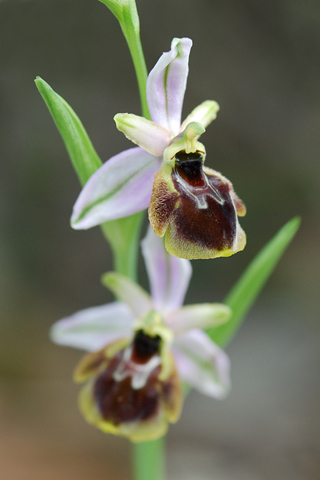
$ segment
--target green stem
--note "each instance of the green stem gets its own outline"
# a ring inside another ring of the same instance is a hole
[[[148,73],[140,37],[140,27],[139,18],[135,2],[134,0],[129,0],[128,4],[123,9],[123,24],[121,21],[120,24],[127,43],[132,58],[137,79],[140,97],[142,112],[143,116],[148,119],[151,119],[146,96],[146,85]]]
[[[138,252],[140,233],[142,221],[145,213],[142,211],[130,216],[105,223],[101,227],[103,234],[110,244],[113,252],[115,271],[124,275],[135,281],[137,276],[137,268]]]
[[[135,68],[138,85],[141,102],[142,113],[145,118],[151,119],[147,102],[146,91],[146,83],[147,69],[140,40],[140,36],[137,42],[131,42],[127,41]]]
[[[147,69],[140,38],[140,23],[135,0],[99,0],[103,3],[111,10],[118,20],[127,43],[133,62],[137,79],[143,116],[148,119],[151,119],[146,97]],[[142,219],[141,213],[113,222],[106,223],[102,227],[103,233],[110,243],[114,254],[115,270],[135,280],[137,275],[137,254],[139,235]],[[133,476],[134,480],[165,480],[164,443],[164,438],[156,440],[134,444],[133,449]]]
[[[136,74],[140,96],[143,117],[151,119],[146,96],[147,69],[140,38],[139,19],[136,7],[135,2],[129,2],[130,6],[123,9],[123,17],[124,23],[121,27],[127,42],[133,62]],[[153,441],[145,442],[134,444],[133,449],[133,476],[134,480],[164,480],[165,476],[165,463],[164,438]],[[126,258],[130,260],[130,245],[127,251],[127,255],[120,262],[126,262]]]
[[[133,451],[134,480],[163,480],[165,476],[165,463],[164,458],[165,437],[152,441],[134,444]]]

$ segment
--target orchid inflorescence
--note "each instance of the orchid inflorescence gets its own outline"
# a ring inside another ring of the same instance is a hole
[[[110,304],[83,310],[59,321],[52,327],[51,336],[56,343],[84,349],[89,351],[75,370],[74,380],[85,384],[80,394],[80,409],[88,422],[107,432],[127,437],[136,443],[164,436],[170,422],[176,422],[180,415],[183,398],[182,383],[210,396],[223,399],[230,387],[228,357],[203,330],[227,322],[232,312],[226,305],[213,303],[182,306],[191,275],[190,259],[229,256],[245,247],[246,238],[236,216],[245,214],[245,207],[234,191],[231,182],[219,173],[204,166],[206,151],[199,139],[220,108],[215,101],[203,101],[181,124],[181,114],[188,73],[188,63],[192,40],[174,38],[169,52],[163,53],[148,77],[146,85],[148,105],[152,120],[126,113],[115,115],[116,127],[138,146],[125,151],[109,159],[87,181],[74,207],[71,222],[75,229],[84,229],[129,216],[147,208],[151,227],[142,243],[142,250],[150,282],[151,296],[132,280],[116,272],[105,274],[101,280],[114,294],[118,300]]]
[[[83,189],[74,206],[70,224],[76,229],[86,229],[99,225],[113,252],[117,271],[104,274],[101,282],[117,297],[114,302],[80,311],[55,323],[51,330],[51,338],[56,343],[89,351],[76,368],[73,379],[84,384],[79,399],[80,409],[87,421],[105,432],[127,437],[138,444],[145,455],[145,441],[157,439],[165,434],[169,424],[178,420],[186,391],[191,387],[206,395],[223,399],[230,389],[229,360],[222,348],[236,330],[298,228],[300,219],[295,218],[281,229],[271,242],[261,251],[227,297],[226,304],[208,303],[182,306],[191,276],[191,259],[204,259],[229,256],[244,249],[247,239],[238,221],[238,216],[245,216],[246,208],[234,191],[231,182],[221,174],[205,166],[206,149],[199,139],[209,124],[216,118],[219,107],[215,101],[205,100],[181,122],[182,108],[187,81],[189,56],[192,45],[190,38],[173,38],[170,51],[163,53],[148,77],[140,41],[138,12],[134,0],[101,0],[117,18],[127,41],[136,71],[144,117],[121,112],[114,117],[117,128],[136,146],[114,156],[103,164],[95,151],[81,122],[71,107],[40,78],[36,78],[36,84],[48,107],[62,136]],[[135,282],[138,241],[142,217],[139,213],[148,208],[150,227],[141,245],[150,284],[151,296]],[[152,465],[147,468],[144,463],[138,470],[137,479],[159,480]],[[154,442],[158,445],[156,455],[161,456],[160,443]]]

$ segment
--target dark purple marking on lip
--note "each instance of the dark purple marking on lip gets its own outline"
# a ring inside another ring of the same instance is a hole
[[[113,424],[118,425],[125,422],[133,422],[147,420],[157,414],[159,409],[161,392],[158,383],[158,376],[161,370],[161,366],[156,367],[150,374],[144,387],[140,389],[133,389],[131,385],[131,376],[128,376],[118,383],[114,380],[113,375],[122,359],[122,352],[119,352],[112,360],[106,370],[97,377],[94,387],[94,395],[97,406],[103,418]]]
[[[175,167],[172,173],[172,178],[175,188],[180,195],[179,200],[179,208],[175,209],[173,213],[175,227],[179,236],[203,248],[213,249],[219,251],[231,249],[236,239],[237,219],[236,211],[229,192],[229,187],[227,183],[222,181],[217,175],[203,173],[203,165],[200,153],[186,154],[179,151],[179,157]]]
[[[129,373],[120,381],[115,380],[115,373],[124,360],[125,349],[120,351],[113,357],[104,371],[100,373],[95,381],[93,391],[96,405],[104,420],[109,422],[116,426],[125,422],[136,422],[150,419],[157,415],[164,401],[171,405],[173,401],[173,392],[175,385],[173,380],[170,376],[166,381],[160,381],[158,378],[162,368],[161,364],[152,369],[149,374],[143,387],[136,389],[132,387],[132,365],[135,364],[138,366],[146,363],[154,356],[159,354],[161,343],[161,336],[152,337],[147,335],[140,329],[135,335],[132,344],[131,355],[123,368]]]
[[[186,152],[182,151],[177,153],[175,157],[176,163],[176,169],[181,177],[190,185],[197,187],[204,187],[206,184],[204,175],[202,171],[202,156],[199,152],[187,154]]]
[[[143,364],[148,362],[151,358],[153,356],[159,353],[161,341],[161,337],[158,335],[154,337],[145,334],[142,330],[138,330],[135,335],[133,343],[132,359],[135,363],[139,364]]]

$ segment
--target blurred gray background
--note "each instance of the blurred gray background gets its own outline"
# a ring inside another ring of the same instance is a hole
[[[149,71],[174,36],[190,36],[194,42],[190,60],[190,72],[184,107],[184,116],[206,98],[218,101],[222,110],[203,138],[207,151],[207,165],[227,175],[249,211],[241,223],[249,238],[245,251],[227,259],[193,262],[194,274],[186,302],[222,301],[247,264],[284,223],[297,214],[302,216],[302,227],[240,331],[227,349],[232,361],[233,391],[225,402],[211,400],[192,392],[186,402],[181,421],[169,431],[168,467],[170,480],[320,480],[319,291],[319,247],[320,61],[320,2],[315,0],[227,0],[138,0],[142,39]],[[50,344],[47,328],[56,320],[79,309],[108,302],[112,297],[100,284],[100,275],[112,267],[110,252],[97,228],[84,232],[72,231],[68,224],[71,210],[80,188],[59,135],[33,82],[36,75],[43,77],[78,113],[103,161],[131,145],[115,128],[112,117],[118,112],[141,113],[135,78],[127,48],[116,20],[98,0],[0,0],[0,309],[0,450],[1,478],[17,480],[89,479],[129,480],[129,442],[98,432],[83,421],[75,406],[78,389],[69,378],[82,353]],[[139,279],[147,286],[144,268],[141,262]]]

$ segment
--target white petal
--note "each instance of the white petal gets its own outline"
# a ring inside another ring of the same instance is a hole
[[[187,117],[182,124],[180,131],[183,131],[190,122],[196,122],[201,124],[205,128],[215,119],[220,108],[217,102],[209,100],[207,100],[194,109]]]
[[[102,276],[102,283],[109,289],[110,289],[119,300],[124,302],[130,309],[135,318],[138,319],[146,313],[154,308],[151,298],[140,286],[128,278],[115,272],[108,272]]]
[[[141,242],[143,254],[149,278],[152,296],[154,304],[157,310],[167,313],[177,309],[183,304],[184,299],[190,280],[192,273],[191,263],[187,260],[172,256],[166,251],[163,240],[154,233],[151,227],[149,227],[147,234],[143,241]]]
[[[151,116],[154,122],[165,128],[175,135],[179,133],[181,118],[181,114],[188,73],[188,64],[192,41],[188,38],[184,38],[180,39],[174,38],[171,44],[171,50],[162,55],[155,66],[149,74],[147,82],[147,96],[148,104]]]
[[[119,302],[114,302],[109,304],[90,308],[82,310],[53,324],[50,331],[50,337],[55,343],[82,349],[89,351],[96,351],[117,339],[131,336],[134,318],[128,307],[124,304]]]
[[[224,398],[230,388],[230,381],[229,372],[230,368],[229,359],[225,352],[212,342],[208,336],[202,331],[197,328],[177,337],[174,342],[174,353],[179,374],[181,379],[197,390],[206,395],[218,398]]]
[[[124,114],[117,114],[114,118],[117,128],[130,140],[151,154],[161,158],[165,149],[168,145],[172,137],[171,133],[166,129],[155,123],[142,117],[135,115],[126,113]]]
[[[171,329],[177,334],[187,331],[194,328],[199,328],[203,329],[220,325],[228,321],[231,315],[231,309],[225,305],[217,303],[205,303],[203,304],[189,305],[181,308],[167,316],[166,322]]]
[[[148,153],[140,148],[132,148],[121,153],[111,158],[98,169],[90,178],[81,192],[74,206],[71,222],[73,228],[78,229],[87,229],[113,219],[122,218],[131,215],[148,207],[151,196],[154,175],[160,167],[161,163],[160,159]]]

